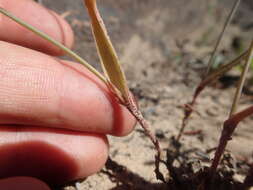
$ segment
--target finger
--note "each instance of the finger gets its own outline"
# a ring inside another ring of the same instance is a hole
[[[108,154],[108,143],[106,137],[102,135],[96,135],[87,133],[83,133],[60,130],[30,127],[1,126],[0,130],[1,134],[0,141],[0,178],[6,178],[16,176],[28,176],[37,178],[49,184],[61,184],[73,180],[86,177],[99,171],[106,162]]]
[[[58,41],[62,43],[68,47],[71,47],[73,43],[73,33],[70,27],[65,20],[55,13],[30,0],[0,0],[0,6],[6,9],[16,16],[22,19],[33,26],[41,30]],[[61,55],[64,53],[56,47],[40,37],[34,34],[5,16],[0,13],[0,40],[6,41],[37,50],[52,55]]]
[[[107,133],[120,136],[128,134],[133,128],[135,120],[125,107],[118,104],[117,99],[107,89],[105,85],[86,69],[74,63],[61,62],[53,58],[37,52],[11,44],[4,42],[0,42],[0,74],[1,78],[0,83],[0,124],[23,124],[36,125],[48,127],[53,127],[66,128],[74,130],[101,133]]]
[[[43,182],[37,179],[29,177],[10,177],[12,178],[1,179],[0,182],[0,189],[5,190],[50,190],[50,188]]]

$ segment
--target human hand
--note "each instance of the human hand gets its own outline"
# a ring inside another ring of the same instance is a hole
[[[59,184],[71,180],[86,177],[98,171],[104,164],[108,155],[108,145],[106,134],[121,136],[128,134],[133,128],[135,121],[127,109],[120,105],[104,84],[85,68],[78,64],[52,57],[63,54],[60,50],[2,15],[0,15],[0,48],[0,134],[0,178],[16,176],[31,176],[42,180],[48,183]],[[73,34],[69,25],[55,13],[30,0],[0,0],[0,6],[6,9],[27,22],[40,29],[70,48],[73,42]]]

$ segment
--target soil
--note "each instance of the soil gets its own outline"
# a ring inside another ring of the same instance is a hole
[[[203,72],[215,42],[223,24],[232,6],[231,0],[220,1],[216,0],[179,0],[175,1],[163,0],[105,0],[98,3],[113,42],[119,54],[132,91],[137,98],[141,109],[145,117],[152,124],[152,130],[160,140],[162,147],[169,153],[163,159],[173,160],[173,167],[177,169],[176,175],[182,175],[179,182],[168,185],[156,180],[154,170],[154,157],[155,151],[150,141],[137,125],[135,132],[124,138],[110,137],[111,150],[110,155],[112,160],[103,171],[84,180],[80,180],[61,188],[67,190],[105,189],[118,190],[131,189],[135,190],[154,189],[195,189],[193,185],[200,176],[196,175],[210,165],[214,151],[209,151],[217,146],[223,123],[227,118],[235,89],[235,84],[239,76],[239,68],[230,72],[217,83],[204,91],[198,100],[196,110],[192,116],[186,129],[187,133],[181,139],[180,144],[175,144],[173,138],[178,135],[184,113],[184,105],[190,101]],[[252,160],[253,146],[253,130],[251,124],[253,118],[248,118],[240,124],[227,148],[226,156],[221,166],[216,189],[236,189],[244,179],[249,169],[249,164]],[[81,0],[75,1],[63,0],[59,1],[43,0],[43,4],[65,16],[74,29],[76,37],[75,51],[93,65],[99,67],[99,63],[89,25],[89,21]],[[253,24],[252,20],[253,12],[253,0],[243,1],[232,24],[226,33],[219,50],[217,63],[226,63],[237,56],[242,49],[246,49],[252,37]],[[249,81],[241,102],[240,109],[252,104],[252,95]],[[168,176],[172,176],[173,170],[170,174],[164,166],[161,171]],[[225,181],[228,175],[229,180]]]

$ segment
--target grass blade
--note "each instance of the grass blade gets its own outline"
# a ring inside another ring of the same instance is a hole
[[[231,116],[229,119],[224,122],[222,134],[219,141],[219,145],[215,153],[215,156],[212,163],[211,168],[212,173],[217,169],[218,165],[226,147],[228,141],[232,139],[232,135],[234,131],[240,122],[249,116],[253,114],[253,106],[250,106],[250,107],[236,114]]]
[[[227,64],[222,66],[215,71],[208,75],[198,86],[195,92],[194,97],[196,98],[205,87],[213,82],[214,82],[220,77],[230,70],[236,66],[240,64],[244,61],[245,61],[248,55],[249,49],[242,54]]]
[[[104,72],[108,78],[109,81],[118,89],[122,96],[124,100],[128,100],[129,98],[129,90],[127,86],[127,84],[124,73],[120,65],[118,57],[109,37],[107,33],[107,31],[103,21],[97,8],[96,0],[84,0],[86,6],[88,10],[91,20],[92,25],[92,29],[95,39],[97,48],[99,53],[101,65],[102,65]]]
[[[227,28],[231,22],[233,17],[234,17],[234,15],[240,4],[241,0],[235,0],[235,2],[231,11],[223,27],[222,32],[221,32],[215,45],[215,47],[212,53],[208,63],[207,70],[205,75],[206,77],[209,73],[211,69],[213,64],[214,64],[214,60],[216,57],[217,51],[220,43],[224,35]]]
[[[191,102],[185,105],[185,108],[184,117],[182,121],[181,127],[177,137],[176,138],[178,142],[182,136],[189,119],[193,111],[196,100],[199,95],[207,85],[216,80],[223,74],[235,66],[241,63],[241,61],[245,59],[247,55],[247,52],[246,52],[228,64],[219,68],[214,72],[211,74],[209,74],[210,71],[214,62],[214,60],[216,56],[218,48],[223,36],[224,36],[225,32],[233,17],[240,4],[241,0],[235,0],[235,2],[229,15],[225,23],[216,43],[213,51],[209,60],[207,68],[206,73],[203,78],[201,82],[198,86],[194,93],[194,94],[193,98]]]
[[[239,83],[237,87],[230,114],[228,120],[224,122],[222,133],[220,138],[218,147],[215,153],[215,156],[212,163],[211,170],[213,172],[217,169],[218,165],[226,147],[228,142],[231,138],[234,131],[238,125],[238,123],[244,119],[252,114],[253,114],[253,106],[250,107],[236,114],[234,113],[236,112],[240,97],[241,97],[242,89],[244,85],[248,71],[250,65],[253,58],[253,41],[252,39],[247,55],[246,60],[240,79]]]
[[[201,82],[196,89],[192,100],[190,103],[186,104],[185,109],[184,117],[182,123],[180,130],[176,139],[179,141],[184,131],[188,121],[192,113],[197,99],[200,94],[205,88],[205,87],[214,82],[221,76],[225,73],[227,72],[234,67],[242,63],[242,61],[245,61],[249,53],[249,49],[242,54],[227,64],[222,66],[212,73],[210,74],[203,80]]]
[[[13,15],[8,11],[0,7],[0,13],[1,13],[11,19],[24,27],[30,31],[36,34],[42,38],[46,40],[52,44],[59,48],[72,58],[79,63],[83,65],[94,74],[104,82],[106,83],[107,82],[104,76],[100,73],[94,68],[89,64],[82,58],[71,50],[59,42],[55,40],[43,32],[34,27],[22,20]]]
[[[253,56],[253,40],[252,40],[248,53],[246,60],[246,62],[243,69],[238,86],[236,90],[235,96],[233,102],[232,108],[231,109],[230,116],[231,116],[236,112],[240,97],[241,97],[242,90],[245,82],[247,73],[248,73],[249,67],[250,67]]]

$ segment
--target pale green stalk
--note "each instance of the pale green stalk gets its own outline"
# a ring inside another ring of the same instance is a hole
[[[89,64],[82,58],[71,50],[59,42],[55,40],[46,34],[39,30],[27,23],[13,15],[11,13],[4,9],[0,7],[0,12],[11,19],[39,36],[44,39],[55,45],[79,63],[83,65],[90,71],[94,74],[105,83],[107,84],[108,83],[104,76],[100,73],[93,67]]]
[[[250,47],[248,51],[248,56],[247,56],[245,64],[242,72],[238,86],[236,90],[236,91],[232,106],[231,108],[230,117],[236,113],[238,104],[242,93],[242,91],[246,78],[251,62],[253,58],[253,39],[250,46]]]
[[[215,45],[215,47],[209,60],[206,72],[207,73],[203,76],[208,76],[209,73],[211,69],[214,62],[214,60],[216,56],[219,45],[223,37],[225,32],[231,21],[236,11],[240,4],[240,1],[242,0],[236,0],[230,13],[225,23],[221,33],[220,34],[217,41]]]

